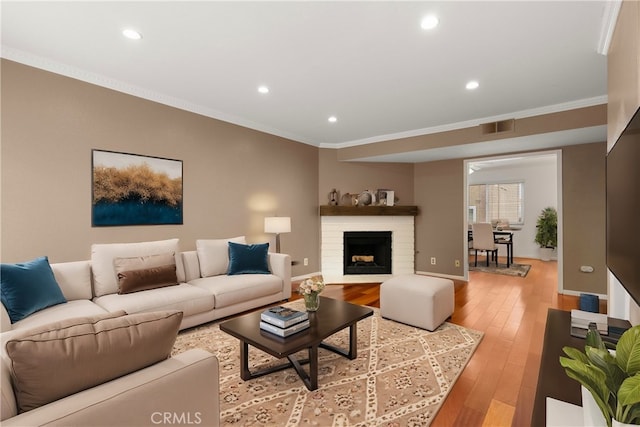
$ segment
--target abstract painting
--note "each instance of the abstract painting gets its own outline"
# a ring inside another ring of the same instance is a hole
[[[109,226],[177,224],[183,224],[183,202],[182,161],[163,158],[92,149],[92,227]]]

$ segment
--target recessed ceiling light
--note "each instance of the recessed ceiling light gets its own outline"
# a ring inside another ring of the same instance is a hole
[[[133,29],[126,29],[122,31],[122,34],[126,37],[133,40],[138,40],[142,39],[142,34],[137,31]]]
[[[429,15],[425,17],[424,17],[421,22],[421,28],[427,30],[433,29],[438,26],[439,22],[439,20],[437,16],[433,15]]]
[[[263,85],[258,87],[258,92],[264,94],[270,93],[269,92],[269,88],[266,86]]]
[[[477,89],[479,87],[479,83],[476,81],[469,81],[466,85],[466,89],[471,90]]]
[[[337,122],[337,117],[335,116],[330,116],[328,119],[328,120],[330,123],[334,123]]]

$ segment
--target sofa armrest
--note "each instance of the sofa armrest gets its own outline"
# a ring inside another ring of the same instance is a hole
[[[281,278],[283,282],[283,288],[284,298],[287,299],[291,297],[291,259],[289,255],[285,254],[269,252],[268,257],[269,266],[273,274]]]
[[[217,358],[209,352],[195,348],[141,370],[2,421],[3,427],[56,425],[73,426],[119,426],[196,425],[219,426],[219,370]]]
[[[5,332],[10,331],[12,330],[11,321],[7,311],[4,305],[0,303],[0,332]]]

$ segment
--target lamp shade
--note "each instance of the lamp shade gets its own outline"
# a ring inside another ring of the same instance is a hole
[[[264,229],[265,233],[274,233],[278,234],[283,233],[287,233],[291,232],[291,217],[264,217]]]

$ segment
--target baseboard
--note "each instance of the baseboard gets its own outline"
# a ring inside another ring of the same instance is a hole
[[[304,275],[292,277],[291,280],[292,281],[301,281],[311,277],[320,275],[323,273],[319,272],[312,272],[314,273],[309,273]]]
[[[604,300],[608,300],[608,295],[604,294],[600,294],[581,291],[566,290],[566,289],[562,291],[563,296],[564,295],[574,296],[578,297],[582,294],[587,293],[591,295],[597,295],[599,299]]]
[[[463,276],[459,276],[446,274],[430,272],[420,271],[416,271],[415,275],[416,274],[421,275],[425,275],[439,277],[455,280],[466,281],[466,280]]]

